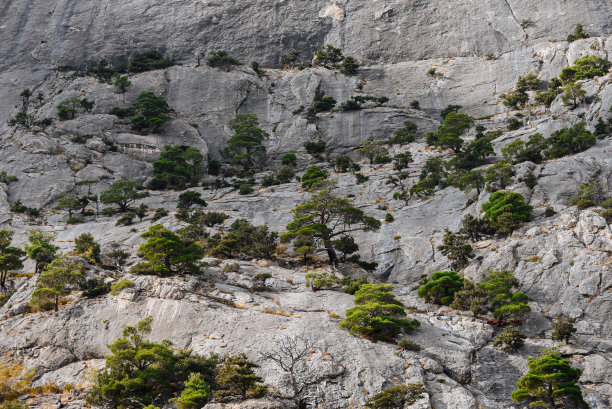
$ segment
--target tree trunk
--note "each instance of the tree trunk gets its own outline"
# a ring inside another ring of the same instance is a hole
[[[330,264],[333,267],[337,267],[338,263],[338,259],[335,250],[331,247],[327,247],[327,245],[325,249],[328,255]]]
[[[54,311],[57,312],[58,310],[58,304],[59,298],[56,294],[55,298],[54,307]]]
[[[5,271],[1,271],[0,274],[0,288],[5,289],[5,285],[7,274],[7,272]]]

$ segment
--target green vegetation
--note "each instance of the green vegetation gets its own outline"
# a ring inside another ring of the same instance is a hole
[[[508,94],[502,94],[501,96],[504,101],[504,105],[516,109],[522,109],[529,101],[529,97],[526,91],[533,90],[537,90],[541,87],[541,82],[535,74],[529,73],[523,77],[519,77],[514,91]]]
[[[496,335],[494,344],[492,346],[497,347],[502,351],[507,352],[520,349],[524,344],[526,338],[526,335],[514,326],[507,326],[503,331]]]
[[[397,129],[394,133],[392,137],[389,138],[389,144],[397,144],[402,145],[414,142],[416,138],[416,133],[418,129],[417,124],[411,121],[405,121],[402,127]]]
[[[524,198],[521,194],[507,191],[499,191],[491,194],[488,202],[482,204],[482,209],[490,222],[492,227],[500,234],[508,234],[525,222],[529,221],[531,212],[533,207],[525,203]]]
[[[443,123],[438,128],[438,129],[434,135],[429,137],[428,143],[432,144],[439,147],[451,149],[456,153],[458,153],[462,150],[464,141],[461,137],[472,126],[474,119],[465,113],[460,113],[452,110],[445,115]]]
[[[79,285],[80,290],[82,290],[82,296],[88,298],[94,298],[103,295],[107,294],[110,290],[110,283],[106,283],[103,278],[92,278],[81,282]]]
[[[212,395],[211,392],[210,387],[206,382],[203,375],[199,373],[190,373],[187,380],[185,382],[185,389],[182,391],[180,396],[174,400],[177,409],[201,409],[210,399]]]
[[[268,226],[264,225],[260,226],[255,226],[245,219],[238,219],[231,224],[227,234],[217,240],[209,240],[210,249],[209,253],[214,256],[222,256],[232,258],[239,256],[239,255],[271,259],[276,249],[278,234],[269,230]]]
[[[398,347],[403,351],[413,351],[417,352],[421,350],[422,349],[420,345],[415,342],[411,340],[406,338],[403,338],[398,341]]]
[[[553,133],[553,134],[547,141],[550,147],[547,153],[547,157],[554,159],[584,151],[592,146],[596,144],[596,138],[590,131],[586,129],[586,125],[584,122],[580,122],[569,128],[563,128]]]
[[[290,153],[286,153],[282,158],[282,164],[286,166],[290,166],[295,167],[297,163],[297,158],[295,153],[291,152]]]
[[[104,204],[114,204],[118,206],[120,212],[125,212],[129,209],[129,205],[139,199],[144,198],[149,196],[148,192],[140,192],[137,190],[138,186],[135,181],[126,181],[120,180],[113,183],[110,188],[100,194],[100,201]]]
[[[571,204],[577,206],[579,210],[582,210],[594,206],[599,206],[603,205],[607,198],[607,191],[600,181],[592,181],[581,185],[576,195],[571,199]]]
[[[249,169],[253,167],[253,157],[257,156],[260,157],[265,153],[265,148],[262,143],[270,135],[260,128],[257,116],[251,113],[240,114],[228,122],[228,126],[234,131],[234,135],[227,141],[227,147],[223,150],[222,154],[226,157],[231,159],[230,164],[241,164],[245,169]]]
[[[160,69],[164,69],[177,64],[175,61],[167,57],[162,56],[162,54],[154,50],[152,51],[147,51],[134,54],[128,66],[129,72],[137,73]]]
[[[34,273],[37,274],[48,264],[54,260],[58,247],[52,244],[52,242],[55,237],[55,233],[47,233],[38,228],[35,228],[29,231],[28,240],[29,244],[25,244],[25,249],[29,258],[35,262],[35,268]]]
[[[410,188],[410,196],[426,197],[434,193],[436,186],[446,187],[446,178],[448,174],[445,169],[445,164],[443,160],[439,158],[430,158],[425,163],[421,169],[421,172],[419,176],[419,181]]]
[[[69,219],[72,219],[72,212],[79,210],[82,216],[85,215],[86,209],[89,204],[98,200],[97,196],[90,195],[80,196],[63,195],[58,198],[58,204],[52,208],[55,210],[62,210],[64,209],[68,210]]]
[[[471,260],[475,255],[472,247],[463,236],[452,232],[445,228],[445,234],[443,238],[442,244],[436,248],[451,261],[451,267],[456,270],[460,270],[467,266]]]
[[[203,257],[204,251],[198,244],[185,242],[180,237],[163,226],[158,224],[150,227],[149,230],[141,235],[147,242],[141,245],[138,250],[138,255],[147,261],[137,265],[132,268],[132,272],[138,274],[150,274],[162,276],[171,276],[175,274],[200,274],[200,267],[195,263]]]
[[[537,102],[545,105],[549,108],[555,99],[562,91],[562,83],[560,79],[555,77],[551,79],[548,83],[548,90],[544,92],[545,91],[537,91],[535,98],[536,103]]]
[[[218,367],[218,372],[216,378],[218,389],[214,395],[223,402],[236,397],[243,399],[250,398],[258,398],[267,395],[267,386],[258,382],[262,382],[262,378],[255,374],[254,369],[260,366],[248,360],[245,354],[242,353],[235,356],[226,355]]]
[[[405,318],[406,314],[403,304],[391,293],[393,286],[387,285],[363,284],[355,294],[355,307],[346,311],[346,319],[339,324],[341,328],[349,329],[351,334],[358,334],[367,338],[375,342],[381,340],[390,342],[403,331],[410,332],[420,326],[420,322],[416,320],[409,320]]]
[[[307,202],[294,208],[294,219],[287,227],[287,232],[281,236],[281,241],[285,243],[293,240],[295,249],[301,247],[300,243],[308,242],[319,251],[326,251],[331,265],[336,265],[338,261],[336,250],[338,246],[338,239],[358,230],[369,231],[377,231],[381,225],[380,221],[372,217],[367,216],[361,209],[354,207],[352,202],[347,198],[333,196],[330,189],[323,189],[316,193],[312,194],[311,199]]]
[[[500,270],[491,272],[485,281],[479,283],[479,287],[486,292],[488,299],[490,311],[492,311],[494,316],[498,321],[497,325],[502,326],[509,320],[519,320],[525,317],[532,309],[525,303],[532,300],[528,296],[521,292],[515,292],[511,288],[518,286],[519,282],[511,272]]]
[[[543,153],[545,153],[548,141],[543,138],[542,134],[537,133],[530,136],[527,142],[517,139],[503,148],[502,151],[504,158],[510,159],[515,164],[530,161],[537,164],[543,162]]]
[[[401,384],[390,387],[375,395],[366,402],[365,408],[370,409],[403,409],[411,405],[424,397],[427,393],[423,383],[413,383],[409,384]]]
[[[577,40],[581,39],[585,39],[591,37],[586,33],[584,32],[582,24],[576,24],[573,34],[569,34],[567,37],[567,41],[570,43]]]
[[[325,151],[326,146],[326,142],[321,140],[319,141],[311,141],[304,143],[304,146],[307,152],[311,155],[316,156],[314,155],[319,155]]]
[[[368,140],[363,143],[361,147],[357,149],[359,155],[369,160],[370,165],[373,165],[376,157],[383,156],[387,156],[389,153],[387,149],[384,145],[384,140],[376,140],[372,141]]]
[[[563,315],[559,315],[552,324],[553,331],[550,338],[554,341],[563,341],[564,343],[568,343],[571,337],[577,330],[574,325],[576,322],[576,318],[567,317]]]
[[[313,99],[313,103],[309,110],[308,114],[311,118],[314,114],[316,119],[316,113],[328,111],[332,110],[336,104],[336,100],[326,94],[324,90],[318,89],[315,92]]]
[[[320,46],[322,47],[316,52],[314,63],[329,69],[338,69],[344,74],[349,76],[356,75],[359,65],[356,59],[350,56],[345,57],[340,49],[328,44]]]
[[[115,87],[117,92],[123,95],[125,101],[125,94],[127,90],[128,87],[132,85],[131,81],[129,79],[127,76],[122,76],[118,75],[115,80],[113,84]]]
[[[373,102],[376,104],[373,106],[381,106],[389,101],[389,98],[384,96],[380,97],[376,97],[369,95],[365,96],[361,95],[351,97],[351,99],[346,101],[341,104],[342,111],[352,111],[359,110],[363,109],[363,105],[368,102]]]
[[[202,207],[206,207],[207,205],[206,201],[201,198],[201,193],[194,191],[185,191],[179,195],[179,199],[177,205],[177,209],[184,209],[188,210],[193,206]]]
[[[95,242],[93,235],[89,233],[83,233],[74,239],[75,244],[75,255],[82,257],[93,263],[100,263],[101,249],[99,244]]]
[[[75,115],[81,107],[82,108],[89,113],[92,110],[94,103],[86,99],[71,98],[63,101],[57,106],[58,114],[60,120],[67,120],[74,119]]]
[[[153,163],[154,177],[150,184],[151,188],[156,190],[171,189],[181,190],[188,186],[196,186],[200,181],[204,173],[203,156],[198,149],[184,145],[178,146],[174,146],[166,145],[158,160]]]
[[[572,368],[568,360],[563,359],[553,350],[543,350],[541,357],[528,359],[529,371],[517,381],[517,389],[510,395],[515,402],[531,401],[530,408],[548,408],[567,407],[571,402],[579,407],[588,408],[587,404],[583,399],[581,389],[577,383],[582,373],[582,369]]]
[[[559,77],[562,82],[566,85],[580,80],[593,78],[606,75],[612,65],[609,60],[593,55],[588,55],[574,61],[572,66],[564,68]]]
[[[30,305],[36,306],[44,310],[52,308],[58,312],[60,296],[68,295],[71,289],[76,284],[83,278],[82,265],[71,261],[64,256],[60,256],[47,265],[40,274],[36,288],[32,294],[30,301]]]
[[[454,271],[437,271],[429,278],[425,277],[424,283],[418,290],[418,296],[425,299],[426,302],[432,302],[438,304],[451,304],[454,298],[454,294],[462,289],[464,279]]]
[[[11,242],[15,231],[7,229],[0,229],[0,289],[5,290],[6,288],[6,282],[10,271],[21,269],[23,266],[22,258],[27,254],[21,248],[11,246]]]
[[[570,110],[573,109],[582,102],[586,94],[586,91],[582,89],[582,85],[578,83],[572,83],[566,85],[563,89],[564,93],[562,96],[562,100],[565,106],[571,106]]]
[[[241,65],[240,61],[233,57],[226,51],[222,50],[219,50],[212,53],[207,60],[207,64],[211,67],[216,68],[220,68],[228,72],[236,65]]]
[[[327,178],[327,173],[322,169],[315,165],[312,165],[307,168],[305,172],[301,178],[303,188],[311,188],[315,184],[321,182]]]
[[[150,91],[146,91],[139,94],[138,98],[131,108],[135,114],[131,119],[133,129],[139,131],[150,131],[157,134],[161,129],[161,126],[171,118],[166,114],[170,112],[170,108],[163,97],[159,97]]]
[[[511,321],[519,321],[526,317],[531,310],[527,303],[531,298],[521,292],[514,291],[513,288],[519,285],[519,282],[510,271],[491,271],[484,281],[475,284],[465,278],[463,289],[455,293],[455,298],[451,306],[456,309],[472,311],[475,315],[482,314],[490,311],[497,320],[497,325],[502,326]]]
[[[94,386],[87,392],[86,401],[89,406],[113,408],[138,409],[154,403],[166,403],[184,383],[187,392],[184,401],[178,400],[178,404],[189,404],[190,397],[199,404],[203,401],[200,394],[194,393],[194,389],[202,387],[200,383],[194,381],[194,377],[212,387],[216,386],[215,378],[219,359],[215,354],[207,358],[195,355],[187,350],[173,350],[171,342],[166,340],[156,344],[145,338],[152,330],[152,318],[148,317],[134,326],[124,327],[123,336],[108,346],[110,353],[106,358],[106,367],[95,374]],[[193,406],[183,406],[189,409]]]
[[[118,281],[113,282],[110,286],[110,291],[113,296],[117,295],[118,293],[127,288],[134,286],[134,283],[130,280],[125,278]]]

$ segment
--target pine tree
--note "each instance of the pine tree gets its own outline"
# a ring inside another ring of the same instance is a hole
[[[233,156],[231,159],[231,164],[242,164],[247,170],[253,166],[253,156],[262,156],[265,152],[265,148],[262,143],[270,135],[260,128],[257,116],[251,113],[246,114],[240,114],[228,122],[228,126],[234,131],[234,135],[228,140],[226,148],[224,152]]]
[[[27,254],[19,248],[10,246],[14,232],[15,231],[7,229],[0,229],[0,288],[4,290],[6,287],[6,282],[10,271],[19,269],[23,267],[22,257],[23,257]]]
[[[393,286],[389,285],[363,284],[355,294],[355,307],[346,311],[346,319],[339,324],[341,328],[345,328],[349,330],[351,334],[358,334],[366,337],[375,342],[381,340],[390,341],[404,330],[410,332],[417,328],[421,324],[417,319],[409,320],[405,318],[406,314],[403,304],[391,293]]]
[[[41,269],[54,260],[58,247],[52,244],[52,241],[56,235],[53,233],[44,233],[40,228],[37,228],[30,230],[28,240],[30,244],[26,244],[25,249],[29,258],[35,261],[35,274],[39,273]]]
[[[531,401],[530,407],[537,408],[557,408],[566,407],[570,401],[581,407],[589,408],[582,396],[582,391],[577,383],[582,373],[581,369],[571,367],[569,361],[561,358],[554,350],[544,350],[541,357],[528,359],[529,371],[517,381],[517,389],[510,395],[515,402]]]
[[[218,367],[218,373],[216,377],[218,388],[215,395],[222,398],[239,397],[245,400],[248,396],[259,397],[267,391],[265,385],[257,384],[263,380],[263,379],[255,374],[254,369],[260,366],[249,360],[245,354],[243,353],[234,356],[226,355],[223,361]]]
[[[70,289],[79,281],[83,279],[82,266],[80,263],[72,262],[64,256],[60,256],[46,266],[40,275],[36,288],[31,297],[30,304],[45,307],[50,304],[53,304],[54,311],[58,311],[60,297],[69,294]]]

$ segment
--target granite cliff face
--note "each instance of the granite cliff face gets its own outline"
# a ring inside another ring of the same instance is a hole
[[[418,125],[417,141],[407,146],[415,161],[409,165],[409,185],[417,180],[422,166],[429,157],[451,155],[428,147],[423,138],[440,124],[439,110],[456,103],[488,130],[505,130],[493,143],[496,153],[490,162],[501,160],[501,147],[539,132],[548,137],[555,131],[584,120],[592,131],[598,119],[611,117],[612,74],[582,82],[586,102],[571,110],[557,97],[549,109],[535,105],[525,112],[520,129],[506,132],[507,120],[514,115],[501,102],[500,94],[511,91],[518,77],[532,72],[547,82],[578,58],[589,54],[612,59],[612,4],[608,0],[564,1],[489,0],[485,1],[357,0],[248,0],[237,2],[198,0],[75,1],[7,0],[0,9],[0,170],[19,179],[0,188],[0,224],[15,230],[16,243],[22,245],[34,223],[57,234],[55,243],[68,253],[76,236],[89,231],[104,248],[116,240],[131,254],[128,264],[137,263],[136,249],[144,241],[140,236],[152,223],[149,217],[128,227],[115,225],[116,217],[88,217],[83,224],[65,225],[65,215],[50,210],[62,194],[99,194],[117,180],[128,179],[147,184],[153,176],[152,164],[166,145],[189,144],[214,159],[232,133],[226,123],[238,113],[254,112],[268,134],[266,164],[276,170],[284,153],[296,152],[300,169],[316,161],[304,151],[303,142],[322,139],[334,154],[350,154],[366,140],[386,139],[408,119]],[[345,265],[339,272],[350,276],[361,275],[395,284],[395,293],[423,324],[411,338],[423,346],[422,352],[398,352],[395,346],[354,337],[339,329],[337,318],[353,305],[353,296],[333,291],[312,292],[305,287],[306,268],[291,268],[264,260],[209,260],[203,277],[161,278],[127,275],[136,285],[116,296],[106,295],[89,301],[73,294],[74,301],[56,313],[24,314],[38,277],[16,279],[12,284],[16,292],[0,310],[0,349],[14,353],[37,371],[36,383],[80,384],[89,366],[101,367],[108,344],[119,336],[123,327],[153,315],[153,340],[170,339],[176,346],[204,354],[244,352],[262,365],[260,372],[267,383],[283,390],[288,382],[274,366],[259,359],[287,335],[306,334],[314,339],[319,352],[312,360],[321,379],[309,399],[310,407],[353,408],[374,394],[398,382],[424,382],[429,393],[413,407],[443,409],[524,408],[509,399],[515,383],[527,368],[527,357],[537,355],[540,348],[556,345],[550,339],[552,319],[561,313],[578,319],[574,341],[560,350],[584,371],[581,380],[584,395],[591,408],[608,408],[612,403],[612,227],[598,212],[578,209],[569,202],[581,185],[594,180],[612,186],[612,143],[609,136],[582,153],[537,164],[526,162],[516,167],[517,175],[508,189],[522,194],[534,208],[531,221],[508,236],[473,243],[476,256],[462,274],[476,280],[492,269],[513,270],[524,292],[533,298],[531,316],[521,328],[529,337],[523,350],[507,355],[492,347],[494,325],[466,314],[422,302],[414,289],[421,275],[449,268],[449,262],[437,249],[445,229],[456,230],[465,214],[477,215],[490,193],[468,194],[450,186],[425,199],[393,200],[394,185],[385,184],[393,165],[360,165],[370,180],[357,185],[353,174],[332,174],[338,181],[337,194],[350,195],[361,209],[381,220],[391,211],[395,219],[376,232],[356,234],[363,259],[380,263],[373,274]],[[281,232],[292,219],[291,210],[310,196],[295,182],[240,195],[232,188],[209,190],[199,189],[211,209],[231,215],[225,226],[241,217]],[[132,84],[123,96],[107,83],[55,69],[61,66],[83,67],[85,61],[104,58],[117,64],[136,51],[159,49],[182,65],[129,76]],[[111,107],[130,105],[143,90],[163,95],[174,113],[159,134],[136,134],[127,121],[108,114]],[[329,42],[363,64],[354,78],[324,68],[282,69],[281,58],[294,48],[309,62],[314,51]],[[310,105],[316,89],[322,89],[340,103],[356,95],[388,96],[386,105],[351,112],[324,112],[312,123],[299,110]],[[26,87],[45,96],[30,111],[37,119],[54,118],[50,127],[25,129],[5,124],[18,111],[19,93]],[[223,48],[246,64],[227,72],[197,64],[197,58]],[[96,101],[93,110],[68,121],[57,120],[57,105],[73,96]],[[175,212],[179,192],[153,192],[141,203]],[[44,212],[36,222],[8,210],[18,200]],[[569,43],[562,40],[580,22],[592,37]],[[258,289],[252,278],[259,273],[271,273],[265,292]],[[172,213],[158,221],[173,230],[182,226]],[[88,264],[88,276],[112,278],[110,273]],[[240,407],[277,408],[280,403],[259,401]],[[539,182],[532,188],[520,179],[532,172]],[[246,66],[257,60],[265,71],[262,77]],[[227,273],[222,266],[238,262],[240,271]],[[552,206],[558,214],[545,218],[545,207]],[[67,407],[83,407],[79,397]],[[34,264],[27,261],[24,272],[32,272]],[[430,68],[443,74],[432,79]],[[419,100],[421,110],[410,107]]]

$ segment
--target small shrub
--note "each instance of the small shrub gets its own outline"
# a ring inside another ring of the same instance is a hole
[[[212,53],[208,59],[207,62],[210,67],[216,68],[220,68],[224,70],[229,72],[233,66],[242,64],[238,60],[230,55],[227,51],[223,50],[219,50]]]
[[[152,222],[156,222],[162,218],[167,216],[169,214],[168,210],[161,208],[157,208],[152,218],[151,219]],[[115,209],[111,209],[109,210],[113,210]]]
[[[103,278],[97,279],[98,278],[93,278],[83,282],[80,286],[80,288],[83,292],[82,291],[82,295],[87,298],[94,298],[108,293],[111,289],[111,285],[105,282]]]
[[[385,218],[385,222],[390,223],[391,223],[395,220],[392,214],[390,213],[386,213]]]
[[[495,337],[495,341],[493,345],[503,351],[506,352],[513,350],[517,350],[521,348],[524,344],[526,337],[526,335],[515,327],[513,326],[507,326],[504,330]]]
[[[238,272],[240,268],[240,265],[237,263],[229,263],[224,265],[222,271],[226,273],[233,272]]]
[[[240,195],[245,195],[250,194],[254,192],[254,188],[246,184],[242,184],[241,186],[240,184],[238,191]]]
[[[110,291],[113,296],[115,296],[120,292],[123,290],[134,286],[134,283],[130,280],[125,278],[118,281],[112,283],[110,286],[111,291]]]
[[[398,347],[406,351],[413,351],[417,352],[421,350],[422,349],[420,345],[410,339],[402,338],[402,339],[398,341]]]
[[[563,315],[557,317],[555,321],[554,320],[552,324],[553,330],[551,337],[552,341],[563,341],[564,343],[568,343],[570,338],[577,330],[574,325],[577,319],[574,318],[566,317]]]
[[[547,205],[544,215],[546,216],[544,217],[551,217],[555,215],[557,213],[551,205]]]

